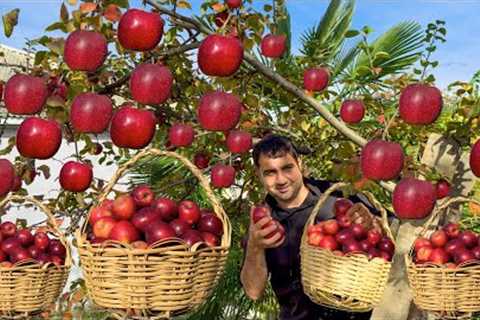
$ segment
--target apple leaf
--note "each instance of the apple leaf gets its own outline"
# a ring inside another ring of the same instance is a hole
[[[185,0],[178,0],[177,3],[177,7],[180,8],[188,9],[192,9],[191,6],[189,2]]]
[[[66,6],[65,3],[62,3],[60,13],[60,17],[63,22],[67,22],[69,18],[69,14]]]
[[[106,0],[105,3],[105,5],[108,5],[113,4],[118,6],[122,8],[127,8],[129,7],[129,3],[128,0]]]
[[[21,9],[16,8],[4,15],[2,17],[4,29],[4,33],[7,38],[9,38],[13,32],[14,27],[18,24],[18,17],[20,10]]]

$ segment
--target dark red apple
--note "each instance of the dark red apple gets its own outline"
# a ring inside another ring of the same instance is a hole
[[[210,162],[210,156],[207,154],[203,152],[199,152],[195,154],[193,162],[199,169],[203,169],[207,168]]]
[[[350,218],[345,214],[343,215],[337,216],[336,221],[337,219],[338,223],[341,228],[349,228],[352,224],[352,222]]]
[[[309,91],[320,91],[324,90],[327,86],[329,82],[330,75],[328,69],[323,67],[321,68],[313,68],[305,70],[304,75],[304,88]]]
[[[340,116],[343,121],[347,123],[354,124],[358,123],[363,119],[365,112],[365,107],[362,100],[347,100],[342,103],[340,110]]]
[[[191,225],[184,221],[180,219],[174,219],[169,223],[172,228],[173,228],[175,232],[178,237],[182,236],[186,231],[191,229]]]
[[[238,130],[234,130],[230,132],[229,133],[226,142],[227,147],[231,153],[245,153],[249,151],[251,149],[252,145],[252,137],[250,133],[244,131]]]
[[[93,175],[92,168],[89,164],[84,163],[75,161],[69,161],[63,165],[61,169],[59,178],[60,184],[63,189],[74,192],[82,192],[88,189],[91,183]]]
[[[59,266],[60,266],[64,264],[64,258],[54,255],[51,255],[51,259],[54,265]]]
[[[15,170],[12,164],[9,160],[5,159],[0,159],[0,196],[2,196],[6,195],[9,191],[13,190],[15,176]]]
[[[144,63],[139,65],[138,65],[132,73],[130,79],[130,89],[133,99],[138,102],[144,104],[150,104],[157,105],[166,102],[170,95],[173,82],[173,77],[169,69],[165,65]]]
[[[41,111],[46,101],[48,94],[47,87],[44,80],[40,78],[23,74],[16,74],[9,79],[5,85],[4,102],[9,113],[24,115],[37,113]]]
[[[22,181],[21,177],[16,174],[14,174],[13,182],[12,185],[11,190],[12,192],[16,192],[20,190],[22,186],[23,181]],[[2,172],[1,174],[2,168],[1,168],[2,166],[1,161],[0,159],[0,183],[2,183],[1,181],[3,180],[2,177]],[[0,196],[2,196],[2,192],[0,188]]]
[[[197,118],[202,128],[212,131],[228,131],[236,126],[240,119],[242,104],[236,96],[232,94],[219,91],[215,91],[204,94],[200,100],[197,110]]]
[[[178,217],[178,207],[176,202],[168,198],[163,197],[155,200],[152,206],[160,215],[161,219],[167,222],[171,221],[176,218]]]
[[[117,222],[117,220],[112,217],[101,217],[93,226],[93,234],[94,234],[96,238],[101,238],[108,239],[110,235],[111,230],[112,230]]]
[[[412,84],[402,90],[399,101],[399,110],[400,116],[407,124],[422,125],[431,124],[437,119],[441,112],[443,104],[441,92],[435,87],[424,84]]]
[[[252,219],[254,223],[256,223],[260,220],[265,217],[269,217],[271,215],[270,210],[267,206],[259,205],[261,206],[257,206],[253,209],[251,219]]]
[[[147,228],[145,234],[146,238],[146,242],[150,245],[158,241],[170,238],[176,237],[176,234],[174,229],[168,224],[164,222],[160,221],[156,221]]]
[[[197,228],[199,231],[212,233],[218,236],[224,235],[223,234],[223,224],[222,222],[216,215],[212,214],[202,215],[198,223]]]
[[[337,249],[338,248],[338,244],[334,237],[331,235],[325,235],[320,241],[318,246],[325,249],[332,250],[332,251]]]
[[[43,265],[44,264],[51,263],[52,261],[52,259],[50,255],[46,253],[42,252],[43,253],[40,253],[36,259],[39,263]]]
[[[86,133],[103,133],[108,127],[112,116],[113,110],[112,102],[108,96],[90,92],[88,93],[82,93],[74,98],[70,111],[70,121],[74,130],[77,132]]]
[[[475,176],[480,177],[480,139],[478,139],[474,145],[472,147],[469,160],[470,167]]]
[[[211,182],[214,187],[219,188],[226,188],[232,185],[235,181],[235,170],[232,166],[220,164],[217,164],[212,167],[211,174]]]
[[[210,34],[202,42],[198,50],[197,61],[200,69],[205,75],[214,76],[227,77],[233,75],[239,68],[243,59],[243,46],[241,42],[238,38],[231,36],[225,36],[217,34]]]
[[[144,207],[134,213],[131,219],[132,224],[139,230],[144,231],[148,228],[148,226],[152,224],[157,221],[161,221],[161,216],[159,212],[153,208],[149,207]]]
[[[16,139],[16,146],[20,154],[26,158],[41,159],[47,159],[52,157],[58,150],[61,144],[62,138],[61,126],[54,120],[48,120],[35,117],[29,117],[22,122],[17,130]]]
[[[110,135],[113,142],[117,147],[137,149],[141,149],[147,146],[153,138],[155,132],[156,122],[155,114],[148,110],[142,110],[135,108],[130,104],[126,104],[117,111],[113,116],[110,131]]]
[[[454,256],[456,252],[461,251],[459,250],[465,249],[465,246],[463,242],[459,239],[453,239],[449,241],[448,241],[444,248],[445,248],[445,250],[450,256]]]
[[[390,180],[396,178],[400,173],[403,167],[404,161],[404,153],[400,144],[393,142],[389,142],[377,139],[369,141],[362,149],[361,154],[360,164],[363,175],[367,178],[373,180]]]
[[[368,253],[371,248],[373,247],[368,240],[369,239],[363,239],[365,240],[361,240],[359,243],[361,250],[367,253]]]
[[[230,14],[226,11],[221,11],[223,12],[220,12],[215,15],[214,22],[217,27],[222,27],[227,20],[229,15]]]
[[[354,236],[351,230],[349,229],[342,229],[336,234],[335,238],[338,243],[343,245],[344,244],[351,240],[355,240]]]
[[[470,261],[475,260],[475,257],[470,250],[464,248],[460,248],[454,255],[454,260],[456,264],[459,264]]]
[[[201,217],[200,210],[198,206],[195,202],[188,200],[185,200],[181,201],[178,207],[178,211],[179,219],[184,221],[191,225],[195,224],[199,221]]]
[[[242,4],[242,0],[225,0],[226,5],[231,9],[235,9],[240,7]]]
[[[438,248],[443,247],[445,246],[448,240],[447,234],[442,230],[438,230],[434,232],[433,232],[431,236],[430,235],[430,240],[433,246]]]
[[[345,253],[358,253],[362,251],[359,242],[353,239],[349,239],[345,241],[342,246],[342,251]]]
[[[381,233],[378,231],[374,229],[372,229],[367,232],[367,240],[372,246],[376,246],[380,241],[382,237]]]
[[[383,237],[380,242],[379,241],[378,248],[382,251],[384,251],[393,254],[395,249],[395,246],[393,242],[390,238],[386,237]]]
[[[196,230],[187,230],[181,237],[187,244],[187,245],[191,246],[199,242],[203,242],[203,239],[200,233]]]
[[[0,248],[3,252],[9,255],[13,254],[15,251],[16,250],[22,247],[20,242],[17,238],[13,237],[9,237],[11,238],[6,239],[1,243]]]
[[[327,220],[323,225],[323,229],[326,234],[329,235],[336,235],[340,229],[340,227],[338,223],[335,219],[330,219],[332,220]]]
[[[17,232],[16,237],[22,246],[27,247],[34,242],[34,238],[29,229],[22,229]]]
[[[428,181],[424,181],[413,178],[403,178],[396,186],[393,192],[393,206],[396,216],[402,219],[422,219],[429,215],[432,211],[436,201],[436,194],[434,186]]]
[[[366,238],[367,236],[367,231],[363,225],[358,223],[354,223],[350,228],[356,240],[362,240]]]
[[[459,236],[458,237],[459,240],[463,242],[463,243],[467,249],[470,249],[476,246],[477,246],[479,239],[477,234],[472,231],[468,230],[464,230],[466,231],[461,232]]]
[[[393,254],[388,252],[382,251],[380,251],[380,257],[384,259],[386,262],[387,260],[387,262],[392,260]]]
[[[65,258],[66,254],[66,250],[65,246],[60,242],[62,241],[55,239],[51,239],[53,240],[50,240],[49,248],[48,252],[52,255],[60,257]]]
[[[460,234],[460,227],[457,223],[453,223],[451,222],[447,224],[442,228],[450,239],[454,239],[458,237]]]
[[[32,258],[28,250],[24,248],[20,247],[16,247],[18,248],[13,249],[13,251],[10,255],[11,261],[14,263],[16,263],[24,261]]]
[[[175,123],[169,130],[168,136],[171,144],[176,147],[181,147],[190,146],[193,141],[195,136],[195,132],[192,126],[187,124]]]
[[[122,46],[127,49],[142,51],[148,51],[153,49],[157,46],[161,39],[163,34],[164,21],[157,12],[148,12],[137,9],[129,9],[121,17],[118,27],[118,38]]]
[[[128,194],[125,194],[118,197],[114,200],[113,205],[112,212],[114,217],[118,219],[128,220],[132,217],[135,212],[136,208],[135,202],[133,197]]]
[[[9,221],[7,221],[0,224],[0,230],[2,235],[4,239],[6,238],[15,236],[17,229],[15,224]]]
[[[262,55],[272,58],[277,58],[281,57],[284,53],[286,49],[286,43],[287,37],[284,35],[277,35],[267,34],[262,40],[260,46]]]
[[[34,238],[34,243],[35,247],[39,249],[40,251],[44,251],[49,247],[50,241],[49,236],[44,232],[39,231],[35,233]]]
[[[219,245],[220,243],[220,242],[219,238],[215,235],[211,233],[207,232],[200,232],[200,234],[204,242],[210,247],[215,247]]]
[[[110,217],[114,216],[113,215],[112,211],[105,207],[101,206],[95,206],[90,210],[89,221],[90,225],[93,226],[100,218],[109,216]]]
[[[480,246],[475,246],[475,247],[471,249],[472,254],[474,255],[475,259],[480,260]]]
[[[125,220],[121,220],[116,223],[111,230],[109,234],[109,239],[121,242],[122,243],[130,243],[139,240],[140,237],[138,231],[135,227],[131,222]]]
[[[36,259],[36,258],[43,252],[34,245],[31,245],[31,246],[26,249],[29,251],[29,252],[32,258]]]
[[[450,190],[450,185],[448,181],[444,180],[438,180],[435,186],[437,199],[441,199],[446,197],[449,196]]]
[[[335,216],[339,217],[338,216],[346,214],[349,209],[353,206],[353,202],[348,199],[344,198],[337,198],[334,205],[335,215]]]
[[[94,72],[103,64],[108,53],[107,42],[103,34],[98,32],[82,30],[76,30],[67,37],[64,47],[64,60],[71,70]]]
[[[154,200],[155,196],[150,186],[146,185],[140,185],[138,186],[137,186],[132,190],[131,195],[133,197],[136,207],[139,208],[150,206],[152,205]]]
[[[380,257],[381,255],[380,250],[376,249],[378,248],[372,247],[371,247],[368,252],[368,256],[367,254],[369,260],[374,259],[372,258]]]

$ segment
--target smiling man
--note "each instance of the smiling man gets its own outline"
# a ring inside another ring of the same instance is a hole
[[[330,186],[330,182],[310,180],[304,177],[302,163],[298,156],[298,152],[288,138],[276,135],[269,135],[256,144],[253,151],[253,157],[258,177],[268,194],[265,201],[271,210],[273,218],[279,221],[285,229],[285,236],[278,233],[269,238],[265,237],[276,230],[276,225],[263,228],[270,222],[271,218],[266,217],[255,223],[251,222],[249,230],[244,262],[241,272],[241,281],[245,292],[251,299],[258,300],[263,294],[269,277],[280,306],[280,320],[324,320],[369,319],[372,312],[362,313],[350,313],[331,309],[314,304],[303,291],[300,272],[300,246],[301,238],[305,224],[320,195]],[[333,218],[333,206],[336,198],[334,193],[327,201],[318,214],[317,221],[321,221]],[[349,199],[357,203],[349,210],[359,213],[359,219],[364,219],[367,209],[355,195]],[[356,219],[356,223],[362,222]]]

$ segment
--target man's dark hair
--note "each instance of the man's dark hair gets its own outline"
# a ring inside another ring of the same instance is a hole
[[[289,153],[297,162],[299,153],[294,145],[289,138],[279,135],[271,134],[266,136],[254,146],[252,154],[255,166],[259,167],[259,159],[262,154],[270,158],[274,158],[281,157]]]

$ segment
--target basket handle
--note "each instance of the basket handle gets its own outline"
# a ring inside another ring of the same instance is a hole
[[[332,193],[345,187],[350,184],[343,182],[338,182],[329,187],[320,197],[315,206],[311,212],[304,229],[302,238],[306,237],[308,226],[313,225],[314,221],[320,210],[327,200]],[[373,195],[369,192],[364,191],[362,194],[365,195],[374,208],[380,211],[381,215],[381,220],[382,226],[384,230],[392,241],[394,241],[394,238],[388,223],[388,216],[386,211],[381,204],[377,201]]]
[[[71,255],[70,248],[64,234],[60,229],[54,216],[52,212],[48,207],[38,200],[32,197],[15,195],[9,194],[8,196],[1,200],[0,204],[0,208],[4,208],[10,201],[20,201],[27,202],[31,203],[40,208],[47,217],[47,224],[51,229],[52,233],[59,238],[60,242],[65,246],[66,252],[65,265],[70,264],[71,259]]]
[[[230,245],[231,241],[231,224],[222,206],[212,190],[207,179],[199,169],[188,159],[175,152],[169,151],[165,151],[153,148],[143,150],[119,167],[100,195],[98,201],[99,203],[106,199],[106,198],[118,181],[128,169],[141,159],[148,156],[157,156],[174,158],[178,160],[191,171],[194,176],[198,179],[201,186],[205,191],[208,198],[213,206],[213,210],[217,217],[222,221],[224,232],[224,236],[222,236],[222,245]],[[82,233],[85,233],[91,211],[89,211],[87,217],[82,226]]]

